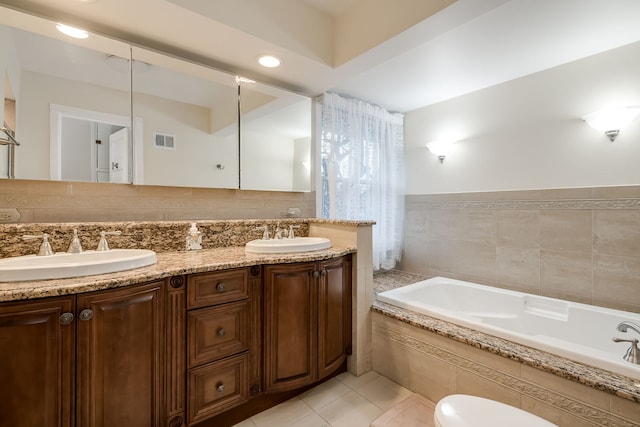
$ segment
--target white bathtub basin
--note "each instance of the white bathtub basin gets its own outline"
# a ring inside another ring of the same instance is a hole
[[[297,237],[292,239],[285,238],[283,239],[255,240],[248,242],[245,246],[245,252],[250,253],[294,253],[307,252],[331,248],[331,243],[329,239],[320,237]]]
[[[0,259],[0,282],[40,280],[68,278],[116,272],[147,266],[157,262],[156,253],[150,250],[138,249],[113,249],[108,251],[88,251],[81,253],[60,253],[49,256],[41,256],[31,255]]]

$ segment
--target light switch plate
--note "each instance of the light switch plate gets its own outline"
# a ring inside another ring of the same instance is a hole
[[[0,223],[10,223],[17,222],[19,221],[21,216],[19,212],[16,208],[0,208]]]

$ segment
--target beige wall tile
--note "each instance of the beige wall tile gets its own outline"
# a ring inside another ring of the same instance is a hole
[[[540,215],[539,211],[531,210],[502,210],[498,212],[497,225],[497,243],[499,247],[503,246],[538,249],[540,245]]]
[[[460,227],[458,235],[459,240],[465,242],[472,242],[480,245],[491,246],[495,247],[497,240],[497,213],[493,210],[483,210],[473,209],[471,210],[465,210],[460,212]]]
[[[300,207],[302,217],[315,217],[315,197],[309,197],[304,193],[277,192],[156,186],[143,186],[49,181],[29,181],[17,180],[3,182],[0,192],[0,207],[15,207],[21,212],[30,212],[21,218],[20,222],[78,222],[144,220],[215,219],[281,218],[288,207]]]
[[[601,255],[612,255],[633,256],[640,257],[640,210],[599,210],[594,212],[594,252]]]
[[[567,252],[551,250],[542,250],[540,256],[540,281],[541,293],[545,295],[559,297],[580,302],[592,303],[592,298],[593,279],[592,268],[592,252],[584,253]]]
[[[464,369],[457,368],[456,373],[457,377],[456,382],[456,393],[468,394],[494,400],[508,404],[516,407],[520,407],[520,394],[516,391]]]
[[[485,351],[464,343],[456,342],[456,354],[461,357],[465,358],[474,363],[478,363],[494,369],[501,372],[507,373],[518,378],[520,376],[521,368],[521,364],[507,358]]]
[[[540,248],[558,251],[562,251],[588,253],[592,253],[592,216],[591,211],[585,210],[564,210],[560,211],[553,210],[549,211],[542,211],[540,215]]]
[[[612,413],[621,417],[625,418],[629,420],[634,420],[640,425],[640,402],[635,402],[615,396],[610,396],[610,409]]]
[[[635,311],[640,311],[640,283],[638,279],[640,276],[640,257],[630,256],[620,256],[594,255],[594,277],[593,296],[594,300],[606,301],[628,305],[630,307],[636,307]]]
[[[589,405],[605,410],[609,409],[609,394],[581,384],[576,382],[570,381],[558,376],[527,365],[523,365],[521,371],[521,377],[526,380],[538,385],[546,389],[552,390],[562,395],[584,402]]]
[[[372,361],[373,369],[377,372],[405,387],[410,388],[411,373],[408,361],[409,348],[386,337],[378,332],[375,323],[373,329],[372,352]]]
[[[600,427],[606,424],[592,423],[581,417],[579,417],[564,411],[556,407],[549,405],[527,396],[522,397],[521,409],[536,415],[562,427]]]
[[[496,253],[496,275],[497,281],[511,288],[538,294],[540,290],[540,254],[539,249],[535,248],[518,247],[510,246],[498,246]]]
[[[446,396],[456,392],[456,367],[438,358],[411,349],[408,354],[410,368],[409,389],[424,396],[428,399],[435,402]]]
[[[462,275],[478,277],[483,277],[489,279],[495,279],[496,275],[496,248],[495,244],[487,244],[478,242],[464,241],[458,242],[457,253],[457,257],[459,260],[457,268],[458,273]]]
[[[406,223],[403,259],[398,268],[428,276],[443,275],[515,290],[537,293],[552,297],[639,311],[636,295],[640,295],[632,277],[637,277],[636,258],[640,258],[640,209],[632,208],[638,204],[634,200],[640,197],[640,186],[560,189],[502,192],[412,195],[406,197]],[[596,258],[596,256],[615,255],[625,259]]]

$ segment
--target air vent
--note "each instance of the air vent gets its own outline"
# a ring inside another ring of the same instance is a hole
[[[175,144],[175,135],[157,133],[157,131],[154,135],[154,144],[156,148],[169,149],[174,150],[176,149]]]

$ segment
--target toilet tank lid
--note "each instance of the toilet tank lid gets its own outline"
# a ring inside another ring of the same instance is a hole
[[[457,394],[446,396],[437,403],[434,415],[435,426],[444,427],[511,427],[516,426],[539,427],[558,427],[558,426],[530,413],[503,403],[475,396]]]

